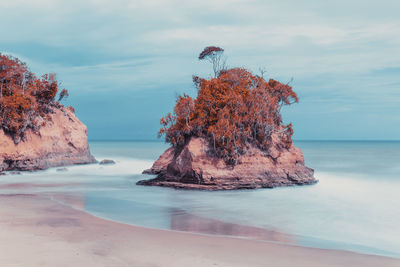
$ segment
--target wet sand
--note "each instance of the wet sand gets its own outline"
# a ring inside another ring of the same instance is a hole
[[[0,267],[25,266],[183,266],[319,266],[400,266],[400,260],[386,257],[374,256],[342,251],[310,248],[253,240],[188,233],[144,228],[101,219],[79,210],[62,204],[58,201],[42,196],[28,195],[0,195]]]

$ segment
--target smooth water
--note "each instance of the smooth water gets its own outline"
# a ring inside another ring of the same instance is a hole
[[[308,166],[315,169],[315,176],[320,182],[312,186],[290,187],[270,189],[207,192],[155,187],[136,186],[138,180],[151,178],[152,176],[140,174],[143,170],[150,167],[155,159],[167,148],[166,144],[159,142],[90,142],[92,152],[98,160],[107,158],[115,160],[118,164],[101,166],[96,164],[68,167],[68,171],[59,171],[55,169],[18,175],[0,176],[0,193],[35,193],[51,195],[64,194],[75,196],[80,203],[79,207],[98,216],[131,224],[156,228],[216,234],[230,235],[292,243],[308,246],[349,250],[364,253],[400,257],[400,142],[323,142],[299,141],[294,144],[302,149]],[[262,230],[269,231],[268,237],[259,237],[268,235]]]

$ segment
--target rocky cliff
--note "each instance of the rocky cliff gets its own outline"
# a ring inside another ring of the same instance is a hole
[[[264,188],[270,188],[279,186],[300,185],[312,184],[316,182],[313,170],[305,166],[302,152],[292,144],[289,148],[281,147],[278,136],[273,136],[273,144],[268,152],[264,152],[254,146],[250,146],[235,166],[227,165],[224,160],[210,156],[210,147],[205,139],[193,137],[188,141],[184,147],[178,150],[172,147],[165,151],[149,170],[146,170],[142,173],[158,175],[154,179],[139,181],[138,185],[147,185],[168,186],[178,188],[217,190]]]
[[[71,110],[60,105],[50,114],[50,120],[46,121],[45,125],[41,127],[38,133],[27,130],[24,141],[15,144],[12,138],[5,134],[0,128],[0,171],[15,170],[22,170],[27,171],[45,169],[50,167],[91,163],[95,162],[94,158],[90,153],[87,136],[87,131],[86,127],[74,114]]]

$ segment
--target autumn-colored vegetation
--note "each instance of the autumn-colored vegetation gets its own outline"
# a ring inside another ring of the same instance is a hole
[[[31,129],[36,133],[40,128],[49,118],[48,114],[52,112],[53,108],[60,104],[54,100],[58,91],[58,84],[55,74],[44,75],[40,78],[36,77],[28,68],[26,64],[14,57],[0,54],[0,127],[4,132],[12,137],[15,143],[17,143],[24,139],[24,134],[27,129]],[[68,92],[64,89],[60,95],[60,100],[64,97],[68,96]]]
[[[213,65],[215,77],[208,79],[204,79],[197,76],[193,76],[194,83],[198,90],[197,98],[193,98],[185,94],[177,99],[173,114],[169,114],[161,119],[162,127],[159,132],[160,136],[165,135],[166,141],[170,143],[175,147],[183,147],[191,136],[203,137],[208,140],[214,156],[222,158],[229,164],[235,165],[251,143],[262,150],[267,152],[271,144],[272,134],[277,134],[281,138],[283,146],[289,147],[292,142],[291,137],[293,133],[292,125],[282,125],[282,118],[280,113],[282,105],[288,105],[298,101],[297,95],[288,84],[284,84],[272,79],[266,81],[262,76],[254,75],[244,68],[236,68],[226,69],[225,64],[221,65],[219,60],[212,57],[221,57],[222,49],[217,47],[206,47],[200,55],[199,59],[209,58]]]

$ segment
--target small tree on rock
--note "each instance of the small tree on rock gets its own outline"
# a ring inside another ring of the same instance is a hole
[[[198,58],[200,60],[206,60],[212,63],[213,67],[214,77],[218,77],[221,71],[225,69],[226,69],[226,59],[223,55],[224,49],[214,46],[208,46],[201,52]]]

